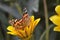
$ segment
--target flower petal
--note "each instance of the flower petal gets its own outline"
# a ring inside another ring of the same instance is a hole
[[[55,10],[59,16],[60,14],[60,5],[58,5],[59,6],[56,6]]]
[[[35,25],[33,26],[36,26],[40,20],[40,18],[39,18],[35,20],[33,24]]]
[[[13,26],[9,26],[8,25],[7,30],[14,32],[15,32],[15,30]]]
[[[23,40],[31,40],[29,39],[33,36],[31,35],[27,37],[22,39]]]
[[[22,38],[25,37],[21,34],[20,34],[18,30],[15,30],[13,26],[8,26],[7,30],[12,31],[10,32],[6,32],[9,34],[13,35],[17,35],[17,36]],[[20,30],[20,32],[21,32],[21,31]],[[24,34],[24,33],[23,32],[23,34]]]
[[[31,33],[30,30],[30,27],[26,27],[25,30],[25,31],[28,37]]]
[[[32,23],[34,20],[34,16],[31,16],[30,19]]]
[[[26,35],[25,30],[19,30],[18,32],[24,37],[26,37]]]
[[[34,29],[40,20],[40,18],[36,19],[33,23],[32,30],[32,33]]]
[[[7,32],[7,34],[16,35],[17,35],[16,32]]]
[[[54,27],[54,31],[56,31],[60,32],[60,26],[56,26],[58,27]]]
[[[56,15],[55,15],[51,17],[50,18],[50,19],[54,24],[59,25],[60,25],[60,16]]]

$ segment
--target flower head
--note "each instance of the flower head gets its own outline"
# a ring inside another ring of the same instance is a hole
[[[12,26],[9,26],[7,27],[7,30],[9,30],[9,32],[7,32],[8,34],[15,35],[23,39],[29,39],[30,38],[33,32],[34,29],[40,20],[40,18],[37,19],[35,21],[34,16],[31,16],[29,17],[29,16],[28,17],[25,14],[24,17],[22,17],[23,18],[17,21],[16,19],[14,22],[11,21],[9,21],[12,22],[11,24],[12,24]],[[24,18],[24,17],[26,17]],[[15,22],[15,23],[14,23]],[[13,24],[12,24],[13,23]]]
[[[57,5],[55,9],[56,13],[58,14],[56,15],[52,16],[51,15],[50,20],[56,25],[58,26],[54,27],[54,31],[60,31],[60,5]]]

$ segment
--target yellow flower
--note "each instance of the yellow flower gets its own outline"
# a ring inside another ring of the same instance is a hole
[[[20,38],[25,40],[30,38],[32,35],[34,29],[40,20],[40,18],[39,18],[35,20],[34,21],[34,16],[31,16],[30,18],[30,22],[28,26],[27,26],[23,29],[16,30],[15,27],[11,26],[8,26],[7,29],[8,30],[10,31],[6,33],[9,33],[7,34],[15,35],[19,37],[20,37]]]
[[[54,31],[60,31],[60,5],[56,6],[55,10],[57,14],[57,15],[52,16],[51,15],[50,20],[56,25],[58,26],[54,27]]]

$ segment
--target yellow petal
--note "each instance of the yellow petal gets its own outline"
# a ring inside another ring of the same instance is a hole
[[[34,20],[34,16],[31,16],[30,18],[32,23]]]
[[[18,33],[14,28],[13,26],[8,26],[7,29],[8,30],[12,32],[7,32],[7,34],[16,35],[18,35]]]
[[[56,12],[59,16],[60,14],[60,5],[57,5],[55,9]]]
[[[21,38],[25,38],[24,37],[21,33],[17,32],[17,36]]]
[[[27,37],[22,39],[23,40],[31,40],[29,39],[33,36],[31,35]]]
[[[39,18],[35,20],[33,24],[35,25],[33,26],[36,26],[40,20],[40,18]]]
[[[28,30],[29,30],[29,36],[31,33],[34,20],[34,16],[31,16],[30,18],[30,22]]]
[[[56,26],[58,27],[54,27],[54,31],[56,31],[60,32],[60,26]]]
[[[18,35],[14,32],[7,32],[7,34],[16,35]]]
[[[27,27],[26,26],[25,31],[28,37],[30,34],[30,29],[29,31],[30,26],[29,28]]]
[[[34,29],[40,20],[40,18],[36,19],[33,23],[32,30],[32,33]]]
[[[60,16],[56,15],[55,15],[51,17],[50,16],[50,20],[56,25],[60,25]]]
[[[18,32],[24,37],[26,37],[26,35],[25,30],[19,30]]]
[[[8,25],[7,30],[14,32],[15,30],[13,26],[9,26]]]
[[[29,35],[31,35],[32,31],[31,33],[32,29],[32,26],[29,26],[28,31]]]

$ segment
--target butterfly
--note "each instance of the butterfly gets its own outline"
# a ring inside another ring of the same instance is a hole
[[[9,23],[14,27],[17,29],[21,29],[29,25],[30,21],[30,18],[28,14],[26,9],[24,9],[24,13],[21,19],[15,19],[9,20]]]

